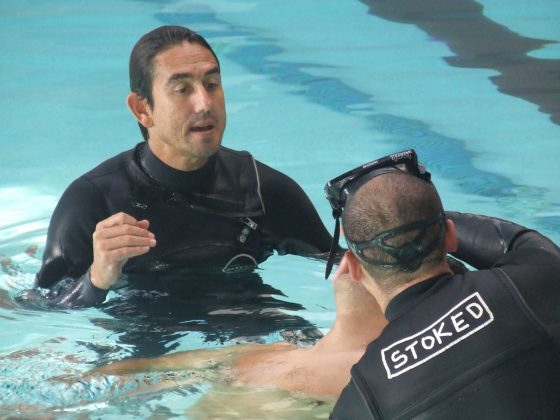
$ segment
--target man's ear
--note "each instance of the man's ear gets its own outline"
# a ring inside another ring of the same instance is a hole
[[[127,97],[127,103],[128,107],[139,123],[143,125],[144,127],[149,128],[153,126],[152,114],[151,109],[147,102],[147,100],[143,98],[138,94],[132,91]]]
[[[348,266],[347,257],[348,252],[345,252],[344,256],[341,259],[337,270],[334,275],[333,280],[335,280],[339,277],[343,275],[349,274]]]
[[[364,274],[363,269],[359,260],[351,251],[347,251],[345,255],[346,262],[349,274],[352,280],[357,281],[362,281]]]
[[[452,220],[446,219],[446,229],[444,241],[445,243],[445,248],[446,252],[452,253],[457,251],[458,247],[457,233],[455,225]]]

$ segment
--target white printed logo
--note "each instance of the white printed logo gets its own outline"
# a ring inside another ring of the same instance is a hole
[[[227,273],[239,273],[252,271],[257,265],[257,261],[251,255],[247,254],[238,254],[229,260],[226,264],[222,270],[222,272]]]
[[[423,330],[411,336],[404,338],[381,350],[381,356],[389,379],[396,377],[422,364],[453,346],[483,328],[494,320],[494,316],[477,291],[450,309],[447,313]]]

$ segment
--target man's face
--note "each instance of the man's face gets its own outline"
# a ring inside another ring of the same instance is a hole
[[[221,142],[226,123],[226,116],[224,96],[218,64],[210,51],[201,45],[184,42],[157,55],[154,59],[154,70],[152,86],[153,105],[150,109],[152,124],[149,128],[149,145],[156,155],[167,164],[178,169],[195,169],[203,165],[209,157],[217,151]]]

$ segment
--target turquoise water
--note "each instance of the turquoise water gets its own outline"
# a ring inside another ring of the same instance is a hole
[[[47,312],[17,307],[12,296],[31,286],[40,261],[23,253],[29,245],[38,245],[37,257],[41,256],[50,214],[67,184],[99,162],[141,141],[137,127],[125,106],[128,82],[128,53],[140,35],[161,24],[185,24],[206,36],[220,57],[229,119],[223,144],[233,148],[250,150],[258,159],[289,174],[300,183],[311,198],[329,230],[333,225],[323,191],[324,183],[345,170],[388,153],[414,147],[432,173],[446,208],[500,216],[538,229],[560,243],[560,169],[558,164],[560,117],[560,49],[560,7],[557,0],[523,1],[514,5],[505,0],[453,1],[449,10],[432,10],[432,1],[339,1],[335,0],[183,1],[3,1],[0,7],[0,101],[3,129],[0,151],[0,254],[13,262],[0,273],[0,325],[4,333],[0,345],[0,403],[28,403],[48,407],[71,406],[68,416],[75,412],[131,416],[157,413],[180,414],[196,397],[184,390],[164,392],[155,396],[124,400],[118,392],[108,395],[110,385],[100,385],[99,391],[58,387],[44,381],[63,372],[83,372],[101,355],[108,361],[127,356],[133,351],[108,325],[119,322],[102,310],[90,309],[71,312]],[[335,315],[329,283],[322,280],[324,264],[292,256],[274,256],[260,267],[263,280],[285,293],[277,298],[306,306],[299,314],[325,331]],[[194,332],[175,339],[175,350],[217,346]],[[99,403],[100,397],[114,397],[102,405],[87,405],[84,401]],[[263,339],[273,341],[280,337],[272,334]],[[41,347],[39,355],[25,353]]]

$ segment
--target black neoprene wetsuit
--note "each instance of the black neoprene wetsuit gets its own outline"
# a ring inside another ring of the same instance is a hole
[[[457,225],[459,248],[456,257],[480,270],[463,274],[443,275],[418,283],[406,289],[391,300],[385,314],[389,323],[380,336],[369,345],[363,357],[352,369],[352,378],[341,394],[331,415],[333,419],[559,419],[560,415],[560,261],[560,249],[539,233],[500,219],[450,212],[448,216]]]
[[[36,277],[37,287],[53,289],[50,298],[55,305],[68,307],[96,305],[104,301],[107,291],[96,288],[90,281],[89,268],[93,260],[92,236],[97,223],[118,212],[125,212],[138,220],[147,219],[158,243],[149,253],[130,259],[123,268],[123,274],[144,273],[161,273],[183,271],[227,274],[251,271],[275,251],[281,254],[316,255],[329,251],[331,238],[306,194],[291,178],[255,160],[249,153],[235,151],[222,147],[201,169],[190,172],[178,171],[164,164],[150,150],[146,143],[140,143],[135,148],[109,159],[73,182],[63,194],[51,218],[42,266]]]

